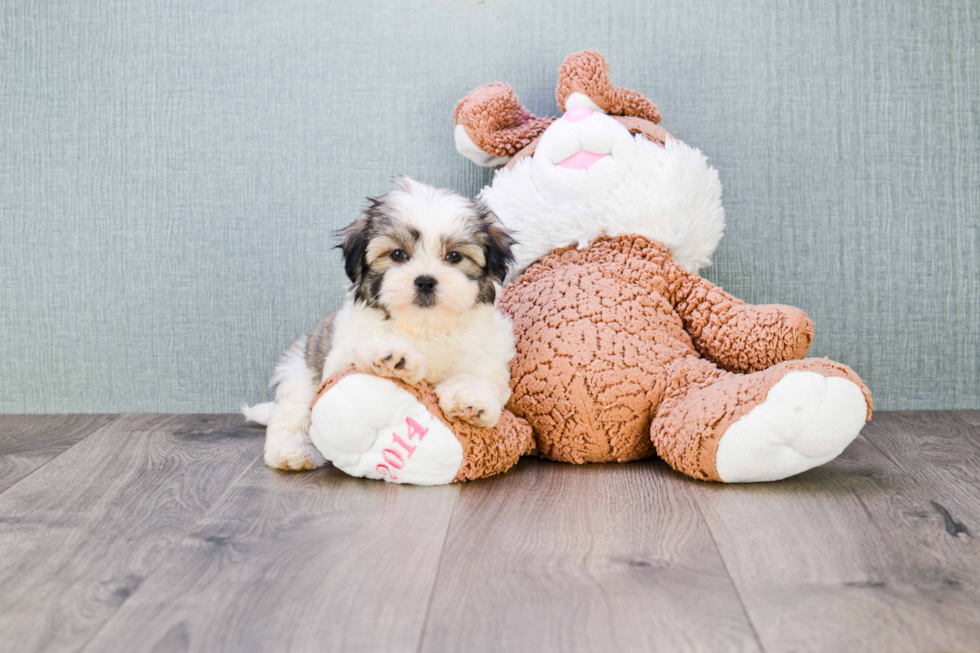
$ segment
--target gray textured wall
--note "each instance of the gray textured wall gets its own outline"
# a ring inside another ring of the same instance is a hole
[[[555,74],[564,55],[591,46],[608,55],[616,82],[643,91],[659,105],[669,131],[704,150],[721,173],[729,228],[707,277],[749,302],[788,302],[806,309],[818,327],[812,353],[849,363],[868,381],[880,409],[980,407],[980,11],[976,2],[684,0],[673,2],[628,2],[495,0],[384,2],[129,0],[72,2],[5,0],[0,11],[0,411],[232,411],[242,399],[259,400],[279,351],[339,301],[343,281],[332,231],[354,217],[365,195],[382,192],[396,172],[475,194],[491,175],[455,155],[450,113],[457,98],[486,81],[507,80],[535,113],[554,112]]]

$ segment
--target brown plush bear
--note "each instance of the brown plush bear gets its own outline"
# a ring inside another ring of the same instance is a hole
[[[509,86],[497,83],[478,88],[461,101],[454,112],[456,149],[479,165],[503,166],[479,196],[515,235],[517,267],[499,305],[513,319],[518,353],[512,364],[512,398],[496,429],[482,429],[446,420],[426,385],[411,388],[391,380],[350,373],[327,380],[314,404],[311,437],[321,450],[336,450],[335,433],[360,431],[358,453],[333,462],[349,474],[431,485],[503,472],[526,453],[572,463],[629,461],[657,454],[678,471],[699,479],[729,482],[770,481],[796,474],[834,459],[857,435],[872,412],[870,392],[852,369],[825,359],[804,359],[813,336],[813,324],[801,310],[781,305],[749,306],[697,275],[716,249],[725,225],[718,176],[700,152],[675,139],[659,126],[658,108],[640,94],[611,85],[606,61],[597,52],[583,51],[567,58],[560,69],[557,96],[562,118],[538,118],[522,107]]]

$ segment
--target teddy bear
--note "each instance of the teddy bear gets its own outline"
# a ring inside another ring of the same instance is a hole
[[[625,462],[657,455],[678,472],[706,481],[753,482],[782,480],[838,457],[871,417],[870,390],[852,369],[827,359],[805,359],[813,337],[813,324],[803,311],[786,305],[747,305],[698,275],[719,245],[725,220],[718,175],[701,152],[676,139],[661,126],[659,109],[640,93],[612,85],[607,61],[597,52],[587,50],[567,57],[560,68],[556,96],[560,117],[537,117],[521,105],[510,86],[497,82],[473,90],[453,110],[456,150],[478,165],[499,168],[479,197],[515,237],[515,265],[498,305],[513,321],[517,352],[511,366],[512,396],[496,428],[480,428],[445,418],[430,388],[349,371],[324,381],[312,406],[311,438],[327,459],[349,474],[400,483],[437,484],[479,478],[506,471],[526,454],[569,463]]]

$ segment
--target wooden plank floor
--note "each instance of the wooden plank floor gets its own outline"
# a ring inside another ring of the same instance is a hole
[[[348,477],[329,466],[310,474],[269,471],[260,460],[263,432],[223,415],[0,416],[0,652],[60,651],[118,652],[383,651],[980,651],[980,411],[877,413],[857,441],[832,463],[781,483],[729,486],[689,481],[655,459],[624,465],[570,466],[528,459],[507,475],[468,484],[433,488],[401,487]]]

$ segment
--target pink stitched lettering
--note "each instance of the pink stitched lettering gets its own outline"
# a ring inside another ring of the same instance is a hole
[[[393,443],[401,446],[407,452],[404,456],[393,446],[383,449],[382,457],[388,465],[380,464],[376,465],[376,472],[382,476],[386,476],[392,480],[399,480],[389,467],[401,470],[417,449],[417,445],[410,442],[417,437],[418,441],[422,441],[429,429],[423,427],[410,417],[406,417],[406,423],[408,427],[408,442],[396,432],[392,433]]]
[[[404,467],[405,462],[403,456],[398,452],[391,448],[386,448],[382,454],[383,459],[391,466],[397,469]]]
[[[400,445],[407,451],[409,459],[415,451],[417,447],[416,446],[406,442],[395,432],[393,435],[394,442]]]
[[[411,441],[414,435],[418,435],[419,442],[423,439],[428,430],[423,427],[410,417],[406,417],[406,422],[408,426],[408,436]]]

